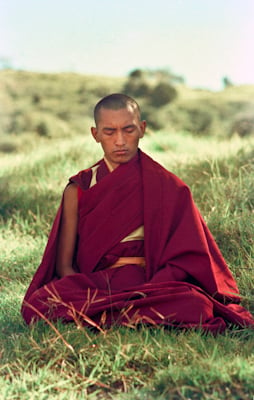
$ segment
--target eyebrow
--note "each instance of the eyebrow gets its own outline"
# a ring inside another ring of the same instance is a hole
[[[116,128],[111,127],[113,128],[109,127],[103,127],[103,130],[112,131],[116,130],[114,129]]]
[[[131,124],[127,125],[121,128],[122,129],[124,130],[130,128],[135,128],[135,124]],[[103,127],[103,130],[110,131],[115,131],[116,129],[117,128],[109,127]]]
[[[125,126],[124,125],[123,129],[134,128],[135,128],[135,125],[134,124],[130,124]]]

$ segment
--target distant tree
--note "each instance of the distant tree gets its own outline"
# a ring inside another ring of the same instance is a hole
[[[140,78],[138,79],[142,78],[143,74],[143,71],[140,69],[134,69],[136,70],[132,70],[129,75],[129,78]]]
[[[145,97],[149,95],[150,93],[150,89],[149,85],[143,77],[143,73],[141,69],[137,69],[132,71],[129,75],[128,79],[123,88],[123,92],[127,94],[127,95],[139,97]]]
[[[159,107],[160,106],[168,103],[174,100],[177,95],[177,91],[173,85],[176,83],[182,83],[185,81],[182,77],[172,73],[170,70],[166,69],[145,70],[139,69],[135,69],[131,71],[125,84],[123,88],[124,93],[131,96],[142,97],[151,97],[151,105]]]
[[[182,83],[184,83],[184,78],[181,76],[174,73],[169,69],[156,69],[154,70],[149,70],[148,73],[151,77],[155,78],[157,81],[161,82],[165,82],[173,84]]]
[[[173,101],[177,96],[177,90],[171,84],[163,82],[159,82],[153,89],[151,93],[151,104],[156,107],[159,107],[169,103]]]
[[[46,137],[49,136],[49,128],[46,122],[44,121],[40,121],[42,122],[39,122],[36,128],[37,133],[41,136],[42,136]]]
[[[130,80],[131,79],[133,78],[140,79],[142,78],[143,80],[151,82],[151,81],[156,82],[164,82],[173,84],[184,83],[184,77],[180,75],[178,75],[174,73],[169,69],[165,68],[157,69],[138,69],[138,68],[131,71],[128,76]]]
[[[230,87],[234,86],[233,85],[232,81],[226,76],[222,78],[222,82],[223,82],[224,89]]]

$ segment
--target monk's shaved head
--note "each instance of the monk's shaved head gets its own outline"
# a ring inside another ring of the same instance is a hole
[[[97,124],[100,118],[100,111],[102,108],[110,110],[118,110],[131,107],[132,109],[138,113],[138,117],[140,118],[140,109],[138,103],[132,98],[124,94],[119,93],[115,93],[107,96],[101,99],[96,105],[94,109],[94,119],[97,126]]]

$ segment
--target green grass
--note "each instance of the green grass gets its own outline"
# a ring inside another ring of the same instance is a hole
[[[99,334],[76,325],[56,323],[52,326],[42,322],[30,327],[25,326],[20,314],[20,305],[29,282],[40,261],[50,227],[68,177],[93,163],[101,156],[101,152],[87,135],[61,139],[40,138],[17,151],[0,157],[0,281],[1,290],[0,309],[0,399],[12,400],[39,399],[116,399],[141,400],[164,399],[250,400],[254,394],[254,331],[249,329],[231,330],[216,337],[192,331],[165,330],[161,328],[141,328],[136,330],[116,327]],[[254,275],[253,271],[254,205],[253,169],[254,140],[234,137],[229,140],[220,140],[213,138],[195,138],[185,133],[168,133],[164,131],[148,135],[141,143],[141,147],[156,159],[187,182],[191,188],[196,202],[216,239],[239,285],[245,306],[254,312]]]
[[[79,329],[74,325],[65,325],[57,324],[58,334],[50,328],[41,323],[30,329],[21,326],[9,336],[5,350],[6,355],[1,370],[1,393],[8,399],[41,399],[45,398],[78,399],[117,399],[189,399],[249,399],[254,389],[253,377],[254,369],[254,358],[252,353],[254,343],[253,334],[247,330],[240,332],[234,331],[219,337],[205,336],[197,332],[186,332],[166,331],[159,328],[132,330],[125,328],[113,328],[104,333],[96,334],[86,329]]]

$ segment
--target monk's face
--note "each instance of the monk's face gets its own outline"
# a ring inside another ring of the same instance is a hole
[[[139,113],[130,106],[129,107],[116,110],[111,110],[103,108],[100,109],[98,121],[96,127],[91,128],[92,135],[98,143],[100,143],[104,151],[105,156],[113,168],[115,168],[121,164],[129,161],[134,157],[137,152],[139,141],[144,135],[146,124],[145,120],[141,122]]]

